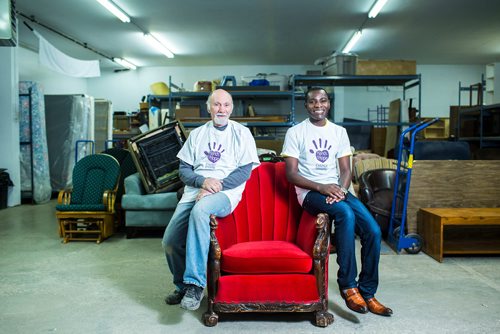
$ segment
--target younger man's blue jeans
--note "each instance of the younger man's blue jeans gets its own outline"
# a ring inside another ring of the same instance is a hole
[[[379,278],[378,271],[378,267],[380,255],[381,233],[380,227],[363,203],[357,199],[353,194],[348,193],[345,200],[330,204],[326,204],[326,196],[316,191],[310,191],[306,196],[303,203],[303,209],[314,215],[321,213],[327,213],[334,222],[336,249],[337,247],[337,262],[339,266],[337,279],[340,290],[358,287],[362,296],[366,299],[373,297],[377,290]],[[355,252],[355,235],[360,235],[361,247],[361,270],[358,281],[356,283],[357,273],[357,266]]]

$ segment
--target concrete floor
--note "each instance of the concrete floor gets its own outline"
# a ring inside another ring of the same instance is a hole
[[[198,311],[185,311],[176,306],[167,306],[163,301],[165,294],[173,289],[158,237],[126,239],[123,234],[117,234],[99,245],[92,242],[71,242],[63,245],[58,236],[53,202],[40,205],[24,205],[0,211],[0,333],[232,333],[239,332],[250,333],[500,333],[500,257],[447,257],[442,264],[422,253],[415,255],[397,254],[385,246],[380,265],[381,280],[377,298],[394,310],[394,316],[387,318],[369,314],[362,315],[350,311],[340,298],[335,280],[336,266],[333,254],[330,263],[330,286],[329,297],[330,311],[335,315],[335,322],[326,329],[315,327],[310,314],[274,315],[250,314],[221,316],[219,323],[215,328],[206,328],[200,320],[206,308],[206,299]]]

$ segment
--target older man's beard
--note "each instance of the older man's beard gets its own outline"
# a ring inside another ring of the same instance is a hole
[[[213,120],[216,126],[224,126],[228,124],[228,122],[229,116],[225,114],[216,114]]]

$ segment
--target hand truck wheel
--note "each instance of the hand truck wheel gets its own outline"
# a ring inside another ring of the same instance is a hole
[[[420,235],[412,233],[411,233],[406,236],[406,237],[415,239],[415,241],[412,245],[411,247],[405,248],[405,251],[410,254],[416,254],[420,252],[422,248],[422,243],[423,241]]]
[[[406,248],[404,248],[407,253],[410,254],[416,254],[420,252],[422,248],[422,245],[423,241],[420,235],[413,233],[412,233],[405,235],[404,238],[410,238],[415,239],[415,242],[410,247]],[[400,234],[400,229],[401,231],[400,225],[393,230],[393,236],[395,240],[399,240]]]

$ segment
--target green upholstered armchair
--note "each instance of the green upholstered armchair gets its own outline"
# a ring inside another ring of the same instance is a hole
[[[99,243],[104,239],[112,235],[114,231],[115,198],[120,174],[120,167],[118,161],[112,156],[105,154],[93,154],[83,158],[75,164],[72,177],[72,188],[60,191],[58,197],[58,204],[56,208],[56,215],[59,225],[59,233],[65,243],[71,240],[90,240]]]

